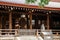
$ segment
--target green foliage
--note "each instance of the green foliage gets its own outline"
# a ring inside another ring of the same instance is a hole
[[[40,0],[40,2],[38,2],[38,5],[43,7],[48,4],[50,0]],[[28,3],[34,3],[38,0],[26,0],[26,3],[30,4]]]
[[[26,3],[35,3],[36,0],[26,0]]]

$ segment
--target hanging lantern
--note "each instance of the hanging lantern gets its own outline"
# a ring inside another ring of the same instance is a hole
[[[23,15],[20,16],[24,18],[25,18],[25,17],[24,13]]]

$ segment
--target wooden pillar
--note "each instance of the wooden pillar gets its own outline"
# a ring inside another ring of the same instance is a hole
[[[47,12],[47,28],[49,31],[49,14]]]
[[[12,29],[12,13],[9,13],[9,29]]]
[[[30,11],[30,17],[29,15],[30,19],[30,29],[32,29],[32,13]]]

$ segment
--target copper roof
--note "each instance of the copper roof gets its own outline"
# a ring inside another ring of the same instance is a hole
[[[56,2],[60,2],[60,0],[51,0],[49,1]]]

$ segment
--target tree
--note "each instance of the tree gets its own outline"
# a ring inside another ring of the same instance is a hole
[[[50,0],[39,0],[41,2],[38,2],[38,5],[42,7],[43,7],[48,4]],[[26,0],[26,2],[27,4],[32,3],[34,3],[38,1],[38,0]]]

